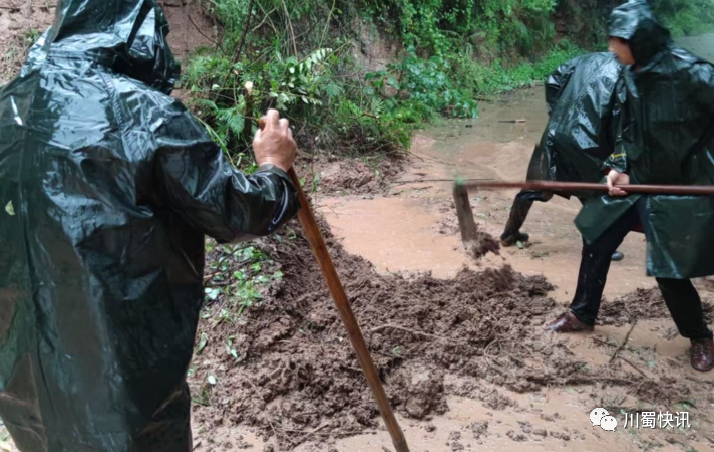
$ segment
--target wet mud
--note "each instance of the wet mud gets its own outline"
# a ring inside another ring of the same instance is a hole
[[[450,412],[449,400],[458,397],[478,402],[483,409],[495,413],[518,409],[518,394],[532,394],[551,388],[574,389],[600,398],[605,389],[662,409],[691,399],[714,404],[714,380],[682,378],[683,362],[660,356],[645,346],[639,354],[625,348],[621,359],[590,360],[582,354],[595,353],[607,356],[620,346],[614,336],[595,334],[577,346],[569,342],[572,338],[545,333],[532,320],[556,316],[562,309],[548,294],[553,288],[543,276],[524,276],[507,265],[479,270],[463,269],[453,279],[439,279],[427,274],[379,274],[366,259],[346,252],[323,221],[324,234],[393,406],[404,420],[421,423],[423,430]],[[379,415],[343,326],[307,244],[296,223],[291,225],[293,239],[266,240],[260,245],[285,277],[272,285],[261,302],[247,309],[241,319],[202,324],[211,339],[195,360],[191,384],[196,401],[195,414],[197,433],[209,450],[224,450],[208,434],[212,428],[253,428],[267,449],[298,450],[321,435],[333,442],[382,429]],[[669,316],[654,292],[645,289],[604,305],[602,322],[612,328],[636,320],[666,320]],[[529,443],[545,436],[560,441],[578,440],[576,434],[531,427],[507,430],[498,440]],[[214,319],[231,301],[219,299],[208,308],[206,317]],[[447,450],[460,444],[467,450],[462,438],[452,434]],[[237,351],[237,358],[226,351],[226,337]],[[218,247],[208,259],[217,258],[222,252]],[[626,305],[630,317],[619,316]]]

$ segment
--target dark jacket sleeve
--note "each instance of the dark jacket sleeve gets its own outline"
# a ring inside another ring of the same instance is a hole
[[[621,76],[617,81],[612,98],[612,115],[607,131],[608,143],[612,143],[612,153],[604,162],[603,169],[606,173],[610,168],[625,174],[628,170],[628,165],[626,147],[623,138],[623,129],[625,122],[625,106],[627,91],[625,85],[624,80]]]
[[[154,166],[160,189],[169,207],[195,228],[223,243],[249,240],[257,237],[269,235],[295,216],[299,208],[296,190],[286,174],[278,168],[271,165],[262,166],[255,174],[248,176],[233,168],[225,158],[220,148],[210,141],[201,127],[186,114],[158,134]]]

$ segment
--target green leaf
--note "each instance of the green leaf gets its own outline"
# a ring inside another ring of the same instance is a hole
[[[207,379],[208,383],[213,386],[215,386],[217,383],[217,379],[215,376],[211,375],[209,375]]]
[[[201,354],[207,345],[209,338],[208,334],[204,332],[202,332],[197,351],[198,354]]]
[[[245,118],[242,113],[242,106],[230,107],[232,108],[220,109],[215,114],[222,124],[232,131],[235,135],[239,136],[243,133],[245,126]]]
[[[209,298],[214,301],[218,298],[221,292],[220,288],[207,288],[206,287],[205,292],[208,297]]]
[[[5,210],[9,216],[15,216],[16,215],[12,201],[9,201],[5,207]]]
[[[523,249],[524,247],[523,243],[520,241],[518,241],[517,240],[516,245],[518,249]]]

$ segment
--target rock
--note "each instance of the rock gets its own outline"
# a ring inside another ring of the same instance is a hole
[[[516,433],[515,431],[511,430],[509,431],[508,431],[506,435],[512,440],[516,442],[523,442],[527,441],[527,437],[524,434],[520,433]]]
[[[452,431],[449,435],[449,441],[457,441],[461,439],[461,432],[457,431]]]
[[[531,424],[527,422],[518,422],[519,426],[524,434],[527,434],[531,433]]]
[[[417,365],[407,371],[408,374],[404,376],[408,384],[406,410],[409,415],[417,419],[423,419],[438,408],[436,405],[441,399],[440,395],[444,393],[444,371],[439,369],[434,369],[421,365]]]
[[[570,441],[571,438],[569,434],[561,432],[551,432],[551,436],[557,439],[561,439],[565,441]]]
[[[434,424],[428,423],[424,428],[425,431],[429,433],[431,433],[437,430],[436,426]]]
[[[547,437],[548,434],[547,430],[543,429],[536,429],[532,432],[534,436],[545,437],[543,438]]]
[[[470,426],[470,428],[473,434],[475,439],[479,439],[487,434],[488,426],[488,422],[476,422]]]

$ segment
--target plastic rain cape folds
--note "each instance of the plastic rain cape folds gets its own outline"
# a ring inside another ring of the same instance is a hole
[[[618,113],[615,95],[615,90],[622,68],[612,53],[590,53],[576,58],[558,68],[549,78],[546,85],[546,100],[550,118],[545,132],[530,161],[526,180],[550,180],[564,182],[600,182],[603,174],[602,167],[605,161],[612,153],[614,142],[614,127]],[[550,199],[550,195],[535,191],[527,191],[530,199],[546,201]],[[559,194],[569,198],[571,194]]]
[[[714,185],[714,67],[708,62],[675,45],[668,32],[656,18],[645,0],[633,0],[615,9],[611,18],[610,35],[628,40],[638,67],[626,67],[617,91],[621,112],[614,154],[607,160],[607,166],[629,174],[634,184]],[[649,275],[666,278],[693,278],[714,274],[714,197],[654,196],[631,196],[625,198],[595,197],[588,202],[575,222],[588,241],[593,242],[639,200],[646,203],[646,217],[642,219],[648,242],[647,270]]]
[[[204,233],[226,243],[269,234],[297,213],[297,199],[286,174],[268,166],[248,178],[227,165],[220,151],[181,103],[168,96],[174,83],[174,61],[164,39],[168,31],[162,11],[153,0],[59,0],[55,22],[32,49],[21,75],[0,91],[0,415],[22,452],[190,452],[190,399],[185,383],[203,297]]]

